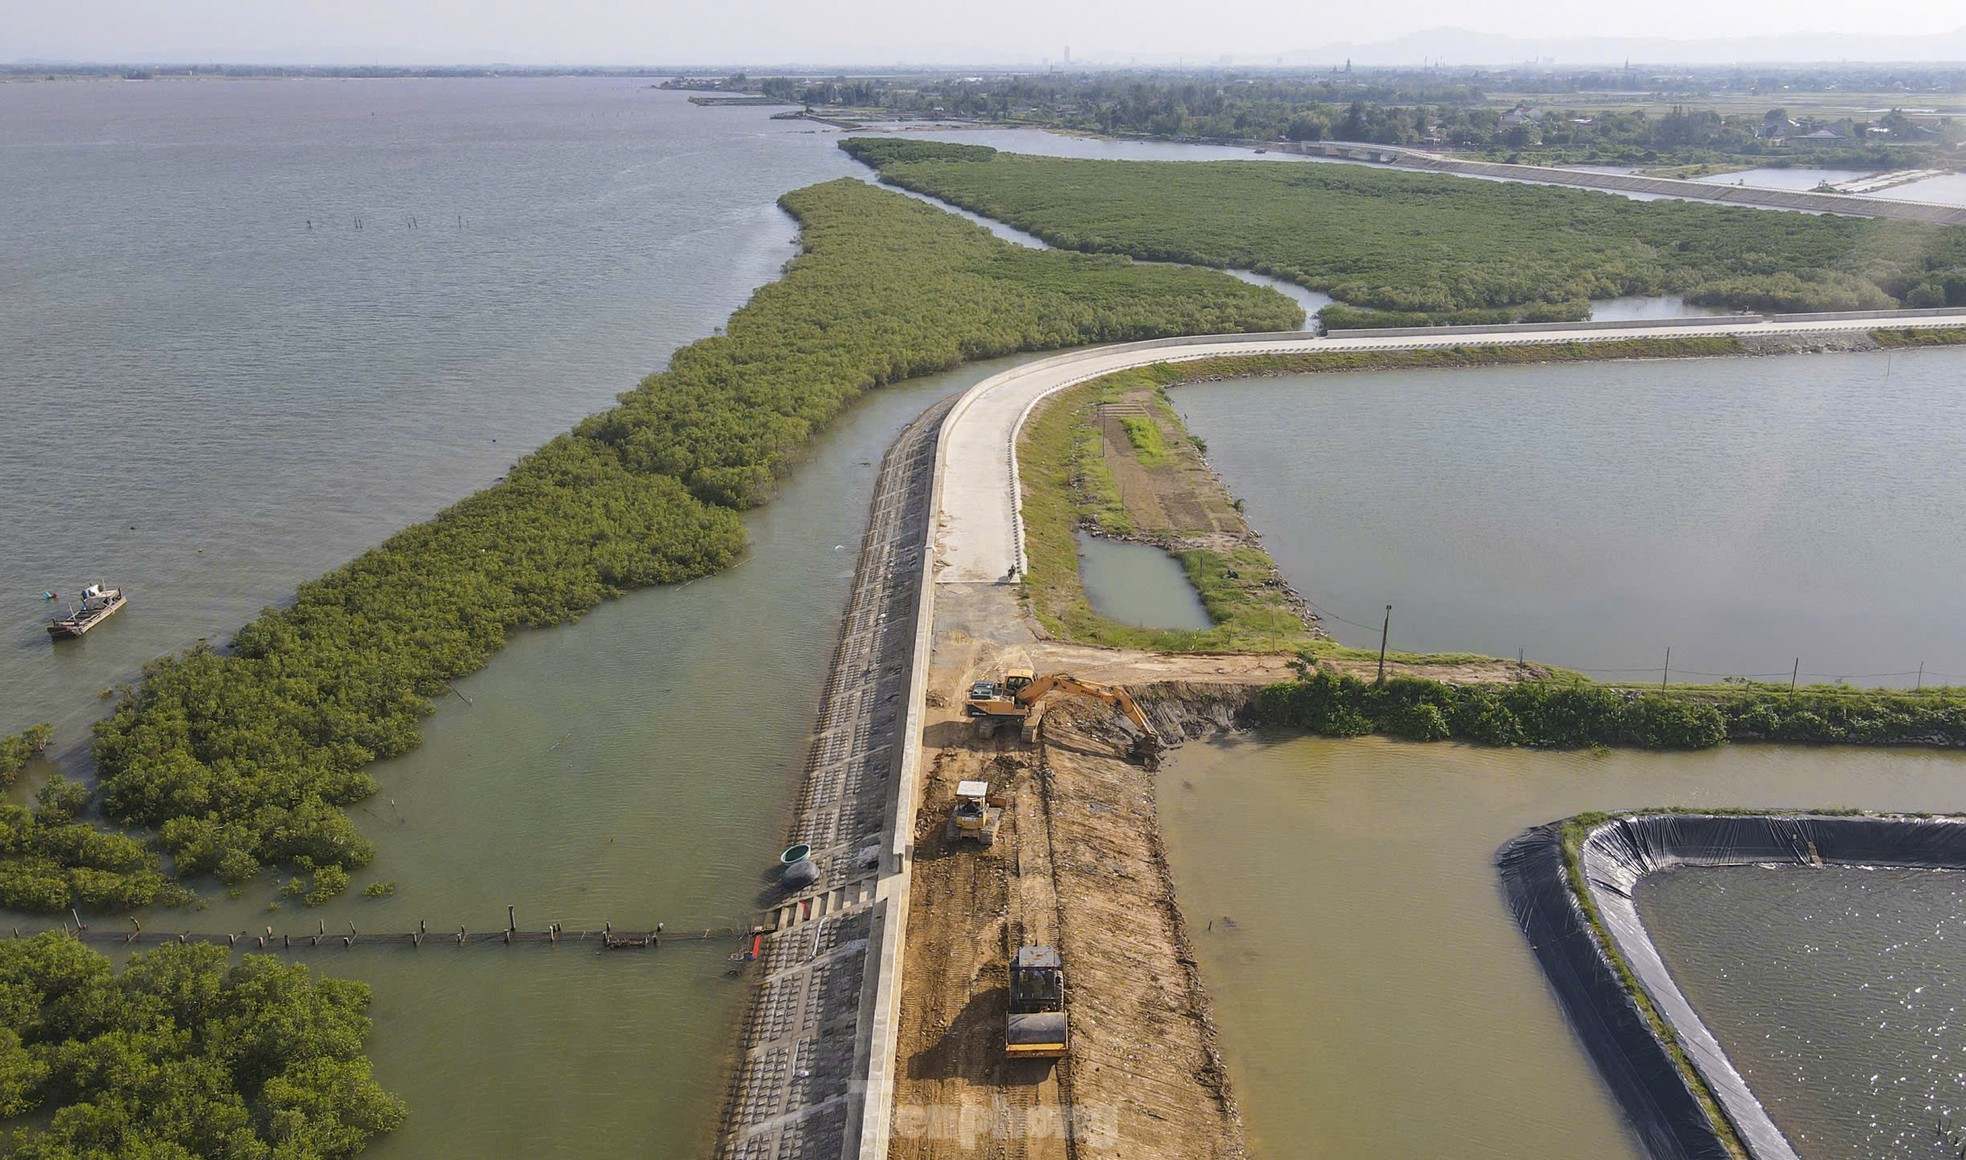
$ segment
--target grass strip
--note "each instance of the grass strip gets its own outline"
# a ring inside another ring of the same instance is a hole
[[[1909,348],[1966,344],[1966,326],[1958,327],[1877,329],[1869,332],[1869,337],[1881,347],[1890,348]]]

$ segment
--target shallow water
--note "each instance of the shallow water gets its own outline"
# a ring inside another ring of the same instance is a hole
[[[276,897],[271,879],[230,900],[208,883],[202,909],[146,916],[146,927],[300,932],[360,930],[498,930],[510,903],[527,930],[558,920],[571,929],[735,926],[753,921],[758,893],[781,848],[880,457],[904,424],[937,398],[1009,364],[997,361],[874,393],[820,440],[777,500],[747,517],[753,552],[738,568],[680,586],[636,591],[563,628],[522,634],[424,723],[422,748],[373,768],[383,791],[353,813],[379,852],[350,895],[315,910]],[[584,1154],[599,1145],[679,1155],[704,1152],[716,1122],[726,1053],[742,1013],[743,981],[725,978],[731,943],[671,944],[652,954],[529,947],[318,952],[304,961],[376,984],[375,1055],[380,1081],[411,1104],[410,1124],[374,1149],[375,1156]],[[397,884],[392,898],[356,896],[372,880]],[[0,914],[0,923],[45,926],[53,921]]]
[[[1966,873],[1922,870],[1750,866],[1675,870],[1647,876],[1635,893],[1641,916],[1678,984],[1771,1115],[1803,1157],[1955,1157],[1936,1130],[1943,1123],[1962,1124],[1966,1077]]]
[[[1751,674],[1786,680],[1800,658],[1801,679],[1907,685],[1966,679],[1966,607],[1953,597],[1966,565],[1966,543],[1955,534],[1957,497],[1966,491],[1966,350],[1896,352],[1281,377],[1180,387],[1171,396],[1297,591],[1330,614],[1325,625],[1347,644],[1377,646],[1382,606],[1392,604],[1392,647],[1526,657],[1621,679],[1658,680],[1668,646],[1680,680]]]
[[[1913,201],[1966,206],[1966,173],[1953,173],[1908,183],[1877,191],[1868,195],[1879,199]]]
[[[1770,168],[1745,169],[1693,179],[1704,183],[1720,185],[1743,185],[1765,189],[1811,191],[1825,181],[1835,185],[1868,176],[1875,171],[1805,168]]]
[[[1637,1157],[1637,1148],[1617,1108],[1563,1019],[1502,900],[1492,858],[1501,844],[1528,827],[1587,810],[1653,806],[1832,807],[1953,811],[1966,809],[1966,754],[1738,746],[1697,754],[1547,753],[1367,739],[1341,741],[1270,732],[1181,748],[1159,775],[1158,804],[1181,904],[1221,1032],[1221,1045],[1257,1156],[1289,1159],[1368,1156]]]
[[[1214,625],[1180,562],[1158,547],[1078,533],[1080,571],[1088,599],[1097,614],[1123,624],[1152,628],[1206,630]]]

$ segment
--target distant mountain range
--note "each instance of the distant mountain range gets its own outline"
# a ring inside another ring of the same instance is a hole
[[[1550,62],[1559,67],[1634,64],[1720,65],[1753,63],[1916,62],[1966,62],[1966,26],[1947,33],[1905,36],[1826,33],[1800,33],[1725,39],[1617,38],[1529,38],[1465,29],[1439,28],[1377,42],[1336,44],[1283,54],[1281,63],[1298,66],[1341,65],[1347,60],[1358,66],[1417,66],[1424,63],[1488,67]]]

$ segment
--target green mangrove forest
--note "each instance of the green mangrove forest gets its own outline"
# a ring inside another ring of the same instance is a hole
[[[404,1104],[377,1084],[363,1050],[371,1028],[369,987],[356,981],[311,977],[308,967],[252,954],[233,965],[228,949],[214,945],[169,945],[133,955],[118,974],[107,957],[63,933],[0,941],[0,1121],[26,1117],[35,1125],[0,1136],[0,1152],[17,1160],[78,1160],[95,1157],[171,1160],[212,1156],[238,1160],[311,1160],[356,1156],[372,1138],[401,1126]]]
[[[762,502],[814,433],[867,390],[978,358],[1075,345],[1201,332],[1291,329],[1303,313],[1281,295],[1215,273],[1014,246],[928,204],[845,178],[787,194],[780,204],[801,223],[803,252],[729,320],[726,332],[688,346],[608,410],[520,460],[505,478],[298,590],[291,605],[266,611],[221,648],[197,648],[152,662],[93,738],[103,817],[153,838],[175,877],[244,883],[271,865],[313,875],[308,900],[326,901],[374,854],[344,810],[378,791],[368,765],[419,744],[418,724],[449,681],[482,667],[516,629],[565,623],[629,588],[686,580],[730,566],[746,547],[739,512]],[[174,901],[179,895],[144,844],[45,807],[0,814],[0,905],[29,910]]]
[[[1484,745],[1580,748],[1600,745],[1658,749],[1703,749],[1731,742],[1955,746],[1966,744],[1966,690],[1946,688],[1913,692],[1821,686],[1799,688],[1755,682],[1645,690],[1560,679],[1460,685],[1411,676],[1374,682],[1316,667],[1315,657],[1305,657],[1296,679],[1262,689],[1252,711],[1257,723],[1289,726],[1325,736],[1349,737],[1377,733],[1419,741],[1458,740]]]
[[[1600,192],[1338,164],[1144,162],[1046,158],[996,152],[985,147],[855,137],[840,144],[893,183],[1018,227],[1064,249],[1264,272],[1339,298],[1321,313],[1327,327],[1574,320],[1588,316],[1590,299],[1672,293],[1713,307],[1776,311],[1817,311],[1966,305],[1966,228],[1669,201],[1636,201]]]

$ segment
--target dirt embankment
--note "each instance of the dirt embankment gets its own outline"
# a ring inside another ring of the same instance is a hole
[[[1222,1158],[1245,1156],[1242,1126],[1216,1044],[1215,1024],[1180,913],[1160,836],[1154,775],[1122,757],[1130,737],[1110,708],[1093,702],[1064,699],[1046,713],[1041,740],[1046,808],[1053,837],[1062,951],[1072,971],[1071,1007],[1074,1036],[1073,1097],[1081,1108],[1094,1109],[1125,1155]],[[1229,723],[1243,694],[1217,686],[1195,703],[1157,697],[1155,715],[1167,733]]]
[[[953,709],[939,708],[928,732],[932,752],[915,829],[914,881],[904,970],[894,1137],[889,1154],[899,1160],[957,1157],[1152,1157],[1230,1160],[1245,1155],[1242,1129],[1216,1049],[1207,1000],[1182,923],[1160,839],[1153,774],[1125,759],[1132,728],[1107,705],[1073,698],[1050,698],[1039,742],[1026,743],[1011,729],[984,740]],[[1026,942],[1058,946],[1066,966],[1072,1049],[1066,1061],[1011,1061],[1002,1057],[1009,958]],[[1164,735],[1175,740],[1228,728],[1257,685],[1217,678],[1143,688],[1145,706]],[[958,780],[987,779],[1006,806],[996,842],[988,847],[950,838],[946,824]]]

